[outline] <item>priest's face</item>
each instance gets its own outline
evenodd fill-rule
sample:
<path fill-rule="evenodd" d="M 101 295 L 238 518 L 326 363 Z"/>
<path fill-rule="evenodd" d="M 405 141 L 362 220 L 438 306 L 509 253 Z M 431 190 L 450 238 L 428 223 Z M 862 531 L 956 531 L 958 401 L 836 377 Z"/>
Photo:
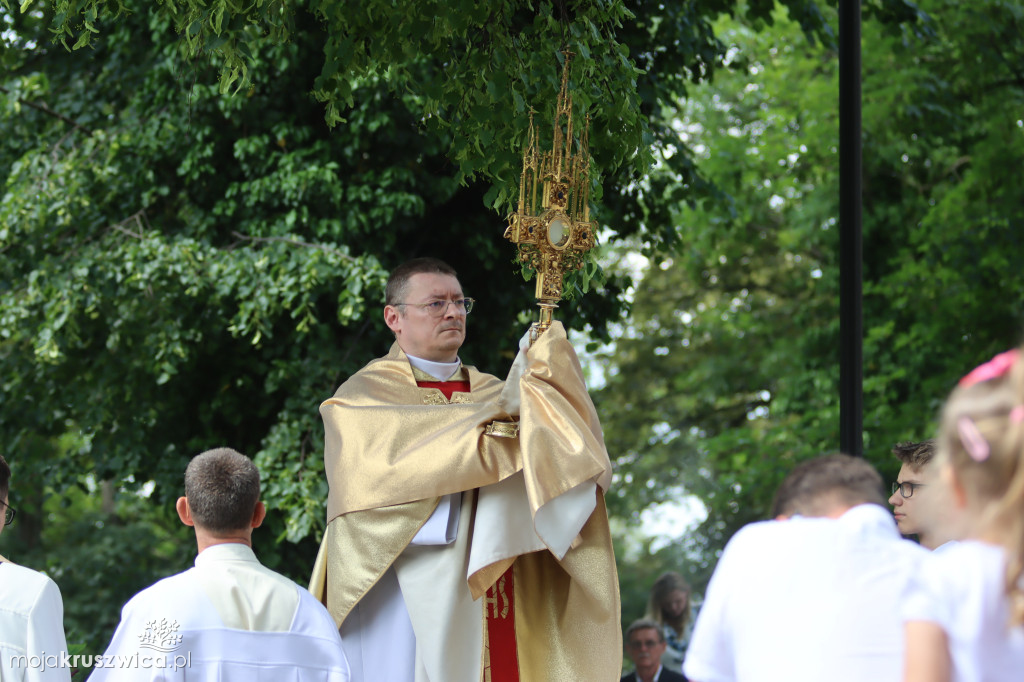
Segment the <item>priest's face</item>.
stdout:
<path fill-rule="evenodd" d="M 435 362 L 451 362 L 457 359 L 458 351 L 465 339 L 466 321 L 466 311 L 454 302 L 465 298 L 460 284 L 455 276 L 437 273 L 416 273 L 409 278 L 401 305 L 389 305 L 385 307 L 385 320 L 389 328 L 394 332 L 399 345 L 406 354 Z M 427 304 L 438 302 L 450 302 L 440 314 L 432 312 Z"/>

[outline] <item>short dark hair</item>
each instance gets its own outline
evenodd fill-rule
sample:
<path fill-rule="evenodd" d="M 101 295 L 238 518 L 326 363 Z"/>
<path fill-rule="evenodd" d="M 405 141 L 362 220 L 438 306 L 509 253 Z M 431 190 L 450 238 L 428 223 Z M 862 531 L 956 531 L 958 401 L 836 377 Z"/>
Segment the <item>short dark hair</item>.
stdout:
<path fill-rule="evenodd" d="M 892 449 L 892 453 L 905 464 L 915 470 L 919 470 L 925 467 L 933 458 L 936 452 L 934 439 L 930 439 L 919 442 L 905 442 L 896 444 Z"/>
<path fill-rule="evenodd" d="M 864 503 L 872 503 L 884 506 L 885 502 L 882 478 L 872 465 L 861 458 L 843 454 L 832 454 L 814 458 L 800 463 L 785 478 L 777 491 L 772 508 L 772 518 L 797 514 L 808 516 L 819 516 L 828 513 L 828 507 L 835 503 L 845 504 L 851 506 Z"/>
<path fill-rule="evenodd" d="M 260 472 L 249 458 L 230 448 L 216 448 L 202 453 L 191 460 L 185 472 L 185 493 L 193 520 L 197 526 L 215 533 L 230 532 L 249 528 L 260 494 Z"/>
<path fill-rule="evenodd" d="M 10 467 L 2 455 L 0 455 L 0 502 L 8 495 L 11 475 Z"/>
<path fill-rule="evenodd" d="M 457 278 L 456 270 L 438 258 L 428 257 L 420 257 L 404 262 L 393 270 L 388 279 L 385 290 L 385 305 L 396 305 L 404 302 L 407 292 L 408 281 L 413 275 L 424 273 L 450 275 Z"/>
<path fill-rule="evenodd" d="M 629 625 L 626 631 L 625 636 L 626 641 L 628 642 L 630 636 L 636 631 L 644 629 L 655 629 L 658 633 L 659 643 L 666 641 L 663 629 L 659 624 L 652 620 L 647 618 L 643 618 L 634 621 Z"/>

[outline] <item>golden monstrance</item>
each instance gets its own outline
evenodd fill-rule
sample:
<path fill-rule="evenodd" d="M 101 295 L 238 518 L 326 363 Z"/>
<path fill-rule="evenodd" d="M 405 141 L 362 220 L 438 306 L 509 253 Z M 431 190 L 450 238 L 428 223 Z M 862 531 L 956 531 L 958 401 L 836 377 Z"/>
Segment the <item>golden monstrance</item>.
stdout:
<path fill-rule="evenodd" d="M 573 53 L 564 51 L 565 58 L 559 95 L 554 116 L 552 146 L 550 151 L 539 150 L 531 111 L 527 146 L 524 152 L 517 211 L 509 216 L 509 225 L 503 236 L 518 246 L 518 259 L 536 271 L 536 296 L 540 310 L 540 320 L 531 327 L 531 343 L 549 327 L 563 292 L 563 279 L 566 273 L 583 267 L 585 254 L 595 246 L 596 221 L 590 221 L 589 198 L 590 189 L 589 116 L 585 119 L 583 132 L 578 142 L 574 136 L 573 104 L 568 89 L 570 63 Z"/>

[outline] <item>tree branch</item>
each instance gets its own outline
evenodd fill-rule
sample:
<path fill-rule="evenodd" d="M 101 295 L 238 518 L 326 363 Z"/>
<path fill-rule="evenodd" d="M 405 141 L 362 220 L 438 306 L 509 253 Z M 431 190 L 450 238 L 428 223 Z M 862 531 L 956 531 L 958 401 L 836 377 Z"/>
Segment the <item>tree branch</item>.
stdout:
<path fill-rule="evenodd" d="M 66 123 L 70 125 L 75 129 L 80 129 L 89 134 L 92 134 L 92 130 L 88 128 L 60 113 L 55 111 L 44 103 L 37 103 L 29 101 L 19 97 L 16 102 L 24 105 L 42 112 Z M 0 91 L 6 94 L 10 94 L 11 90 L 0 86 Z"/>
<path fill-rule="evenodd" d="M 317 244 L 283 237 L 256 237 L 242 234 L 236 231 L 232 231 L 232 235 L 241 241 L 264 242 L 281 242 L 296 246 L 318 249 L 335 255 L 347 261 L 354 262 L 355 258 L 338 250 L 333 247 L 321 244 Z"/>
<path fill-rule="evenodd" d="M 110 225 L 107 230 L 116 230 L 134 238 L 141 240 L 145 238 L 144 233 L 145 229 L 143 223 L 144 219 L 148 226 L 148 220 L 144 208 L 140 210 L 118 223 Z M 138 232 L 134 232 L 127 228 L 130 223 L 135 223 L 138 227 Z"/>

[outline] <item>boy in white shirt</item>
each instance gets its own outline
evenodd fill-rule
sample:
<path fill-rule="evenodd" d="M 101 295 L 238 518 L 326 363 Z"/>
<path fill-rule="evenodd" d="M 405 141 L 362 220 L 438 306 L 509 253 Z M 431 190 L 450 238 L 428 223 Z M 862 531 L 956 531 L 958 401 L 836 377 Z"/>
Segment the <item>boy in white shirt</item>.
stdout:
<path fill-rule="evenodd" d="M 63 622 L 63 605 L 58 586 L 45 575 L 12 563 L 0 556 L 0 680 L 16 682 L 68 682 L 70 678 L 70 667 L 60 665 L 60 660 L 67 651 Z M 4 457 L 0 456 L 0 532 L 13 521 L 15 510 L 9 506 L 10 468 Z"/>

